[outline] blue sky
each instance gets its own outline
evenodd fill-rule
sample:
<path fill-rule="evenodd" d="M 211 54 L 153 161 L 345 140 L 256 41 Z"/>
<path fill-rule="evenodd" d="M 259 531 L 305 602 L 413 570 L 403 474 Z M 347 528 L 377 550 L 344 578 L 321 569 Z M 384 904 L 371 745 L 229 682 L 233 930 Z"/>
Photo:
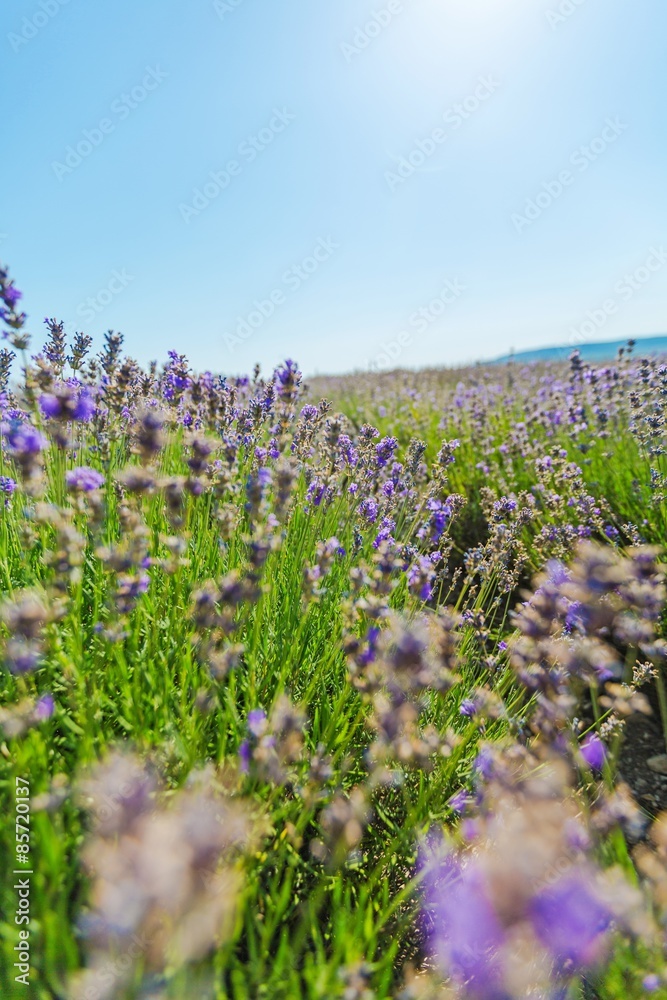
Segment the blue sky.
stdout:
<path fill-rule="evenodd" d="M 57 316 L 100 341 L 106 328 L 124 332 L 128 353 L 145 363 L 172 348 L 187 354 L 195 368 L 239 372 L 294 356 L 307 372 L 462 363 L 528 347 L 667 332 L 667 201 L 664 194 L 667 142 L 665 122 L 667 8 L 662 0 L 366 0 L 120 0 L 108 5 L 78 0 L 5 0 L 0 15 L 0 69 L 5 91 L 0 256 L 11 267 L 37 338 L 43 316 Z"/>

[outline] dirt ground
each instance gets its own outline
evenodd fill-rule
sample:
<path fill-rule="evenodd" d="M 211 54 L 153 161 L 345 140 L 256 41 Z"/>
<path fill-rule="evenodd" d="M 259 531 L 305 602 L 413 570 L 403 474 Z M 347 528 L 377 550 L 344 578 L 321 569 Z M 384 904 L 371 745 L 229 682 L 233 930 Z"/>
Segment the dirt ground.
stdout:
<path fill-rule="evenodd" d="M 647 694 L 653 709 L 653 716 L 636 715 L 627 721 L 619 761 L 620 776 L 631 788 L 638 804 L 651 816 L 667 809 L 667 775 L 658 774 L 646 765 L 650 758 L 667 752 L 663 738 L 657 699 L 652 692 L 644 688 L 642 692 Z"/>

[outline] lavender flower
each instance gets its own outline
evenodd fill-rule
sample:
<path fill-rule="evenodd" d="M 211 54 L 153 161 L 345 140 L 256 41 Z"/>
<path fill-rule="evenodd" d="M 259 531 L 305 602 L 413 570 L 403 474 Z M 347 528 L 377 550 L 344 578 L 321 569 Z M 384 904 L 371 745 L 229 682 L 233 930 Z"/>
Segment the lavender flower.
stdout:
<path fill-rule="evenodd" d="M 452 514 L 452 507 L 447 503 L 445 503 L 433 498 L 428 500 L 426 506 L 430 513 L 429 519 L 418 532 L 418 538 L 423 539 L 428 538 L 432 543 L 437 544 L 445 531 L 450 521 Z"/>
<path fill-rule="evenodd" d="M 41 724 L 51 718 L 55 710 L 53 695 L 47 694 L 42 696 L 35 702 L 27 699 L 6 708 L 0 707 L 0 730 L 5 738 L 13 739 L 21 737 L 30 729 Z"/>
<path fill-rule="evenodd" d="M 90 420 L 95 408 L 95 403 L 90 390 L 86 387 L 76 387 L 63 383 L 51 393 L 43 394 L 39 399 L 40 409 L 46 418 L 61 422 L 66 422 L 70 421 L 83 422 Z"/>
<path fill-rule="evenodd" d="M 253 709 L 248 713 L 247 724 L 249 732 L 256 738 L 260 738 L 266 730 L 268 723 L 266 713 L 261 709 Z"/>
<path fill-rule="evenodd" d="M 105 480 L 103 475 L 98 471 L 86 466 L 80 466 L 66 472 L 66 483 L 69 490 L 76 493 L 89 493 L 98 489 L 103 485 Z"/>
<path fill-rule="evenodd" d="M 9 454 L 18 464 L 22 466 L 31 464 L 47 445 L 46 438 L 32 425 L 15 419 L 3 425 L 2 430 Z"/>
<path fill-rule="evenodd" d="M 456 983 L 465 988 L 466 996 L 480 1000 L 504 1000 L 506 995 L 502 988 L 503 973 L 500 951 L 505 939 L 504 931 L 485 888 L 483 874 L 473 862 L 461 863 L 453 858 L 448 858 L 436 876 L 429 880 L 427 902 L 433 920 L 432 946 L 445 971 L 453 977 Z"/>
<path fill-rule="evenodd" d="M 35 705 L 34 714 L 35 720 L 39 722 L 45 721 L 53 716 L 55 709 L 55 702 L 53 696 L 50 694 L 46 694 L 39 698 Z"/>
<path fill-rule="evenodd" d="M 533 899 L 530 908 L 530 916 L 537 936 L 553 955 L 561 969 L 581 969 L 595 964 L 601 956 L 605 943 L 605 937 L 612 920 L 612 914 L 586 878 L 579 872 L 576 877 L 563 877 L 556 885 L 546 888 Z"/>
<path fill-rule="evenodd" d="M 358 513 L 370 523 L 374 523 L 377 519 L 379 511 L 378 502 L 371 497 L 365 497 L 358 506 Z"/>
<path fill-rule="evenodd" d="M 9 506 L 10 499 L 17 488 L 17 484 L 15 480 L 10 477 L 0 476 L 0 493 L 5 494 L 5 506 Z"/>
<path fill-rule="evenodd" d="M 661 985 L 661 980 L 659 976 L 655 974 L 649 974 L 644 977 L 642 983 L 643 989 L 649 993 L 657 991 Z"/>
<path fill-rule="evenodd" d="M 378 469 L 383 469 L 391 460 L 398 446 L 398 441 L 393 437 L 384 437 L 375 447 L 376 465 Z"/>
<path fill-rule="evenodd" d="M 601 772 L 604 766 L 607 756 L 607 750 L 604 743 L 595 733 L 591 733 L 584 739 L 579 748 L 581 756 L 589 767 L 595 771 Z"/>

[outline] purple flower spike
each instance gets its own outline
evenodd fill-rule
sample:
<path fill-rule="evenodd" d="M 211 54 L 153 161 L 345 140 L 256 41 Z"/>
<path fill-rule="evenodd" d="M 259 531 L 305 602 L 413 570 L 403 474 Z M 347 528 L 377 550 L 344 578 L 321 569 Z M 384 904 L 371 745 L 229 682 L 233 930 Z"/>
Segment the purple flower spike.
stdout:
<path fill-rule="evenodd" d="M 53 696 L 50 694 L 46 694 L 38 699 L 34 709 L 34 717 L 37 722 L 42 722 L 47 720 L 53 716 L 55 709 L 55 704 Z"/>
<path fill-rule="evenodd" d="M 88 421 L 92 416 L 95 408 L 95 404 L 92 396 L 87 389 L 82 389 L 74 411 L 74 420 L 82 422 Z"/>
<path fill-rule="evenodd" d="M 60 413 L 60 404 L 57 397 L 47 394 L 42 394 L 39 399 L 39 406 L 44 416 L 51 419 L 54 419 L 58 417 Z"/>
<path fill-rule="evenodd" d="M 3 433 L 11 456 L 20 462 L 29 457 L 36 456 L 43 450 L 47 443 L 42 434 L 33 425 L 16 420 L 6 424 L 3 428 Z"/>
<path fill-rule="evenodd" d="M 361 502 L 358 509 L 359 513 L 370 523 L 375 523 L 378 517 L 379 509 L 377 502 L 372 497 L 366 497 Z"/>
<path fill-rule="evenodd" d="M 451 796 L 447 803 L 450 808 L 457 813 L 463 813 L 472 800 L 467 790 L 462 788 L 460 791 Z"/>
<path fill-rule="evenodd" d="M 475 702 L 471 699 L 464 699 L 461 704 L 459 710 L 460 714 L 467 717 L 473 717 L 476 711 L 476 707 Z"/>
<path fill-rule="evenodd" d="M 643 978 L 642 984 L 643 988 L 646 992 L 652 993 L 659 989 L 661 982 L 660 978 L 655 974 L 649 974 Z"/>
<path fill-rule="evenodd" d="M 0 493 L 3 493 L 9 496 L 14 493 L 17 487 L 16 481 L 10 477 L 0 476 Z"/>
<path fill-rule="evenodd" d="M 267 726 L 267 717 L 265 712 L 261 709 L 253 709 L 248 713 L 247 724 L 249 732 L 256 738 L 261 737 L 265 731 Z"/>
<path fill-rule="evenodd" d="M 602 771 L 605 762 L 607 757 L 607 750 L 605 745 L 601 739 L 595 733 L 591 733 L 584 739 L 579 748 L 581 755 L 588 766 L 593 770 L 598 772 Z"/>
<path fill-rule="evenodd" d="M 102 486 L 104 482 L 104 476 L 98 471 L 86 466 L 74 468 L 66 473 L 66 481 L 67 487 L 70 491 L 87 493 L 96 490 Z"/>
<path fill-rule="evenodd" d="M 482 746 L 479 751 L 474 763 L 474 770 L 485 780 L 490 780 L 494 772 L 494 756 L 491 750 L 488 746 Z"/>
<path fill-rule="evenodd" d="M 244 740 L 239 747 L 240 770 L 245 774 L 249 773 L 252 754 L 248 740 Z"/>
<path fill-rule="evenodd" d="M 564 877 L 558 884 L 542 891 L 534 900 L 531 907 L 532 922 L 536 935 L 560 963 L 578 969 L 594 964 L 601 953 L 604 936 L 611 922 L 611 915 L 608 909 L 597 896 L 591 886 L 579 876 Z"/>
<path fill-rule="evenodd" d="M 71 421 L 86 422 L 92 417 L 95 407 L 94 399 L 88 387 L 82 387 L 78 390 L 67 383 L 62 383 L 51 393 L 41 395 L 39 399 L 39 407 L 46 418 L 64 422 Z"/>
<path fill-rule="evenodd" d="M 501 989 L 502 967 L 499 953 L 504 941 L 504 934 L 487 893 L 481 873 L 471 865 L 464 865 L 447 858 L 439 870 L 430 873 L 425 882 L 429 907 L 433 915 L 433 930 L 432 941 L 436 955 L 445 970 L 450 973 L 456 982 L 466 988 L 466 995 L 477 1000 L 500 1000 L 504 995 Z"/>

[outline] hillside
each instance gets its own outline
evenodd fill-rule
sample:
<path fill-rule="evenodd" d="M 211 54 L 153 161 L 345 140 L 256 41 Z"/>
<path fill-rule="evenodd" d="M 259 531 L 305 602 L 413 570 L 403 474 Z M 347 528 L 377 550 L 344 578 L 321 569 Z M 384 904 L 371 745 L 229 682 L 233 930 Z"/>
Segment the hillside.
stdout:
<path fill-rule="evenodd" d="M 618 354 L 619 348 L 627 346 L 627 338 L 615 341 L 593 342 L 582 344 L 572 344 L 535 349 L 504 355 L 489 362 L 491 364 L 498 364 L 512 362 L 530 363 L 540 361 L 565 360 L 576 348 L 580 353 L 583 360 L 590 361 L 613 360 Z M 667 334 L 640 338 L 636 342 L 635 353 L 654 356 L 663 354 L 667 354 Z"/>

